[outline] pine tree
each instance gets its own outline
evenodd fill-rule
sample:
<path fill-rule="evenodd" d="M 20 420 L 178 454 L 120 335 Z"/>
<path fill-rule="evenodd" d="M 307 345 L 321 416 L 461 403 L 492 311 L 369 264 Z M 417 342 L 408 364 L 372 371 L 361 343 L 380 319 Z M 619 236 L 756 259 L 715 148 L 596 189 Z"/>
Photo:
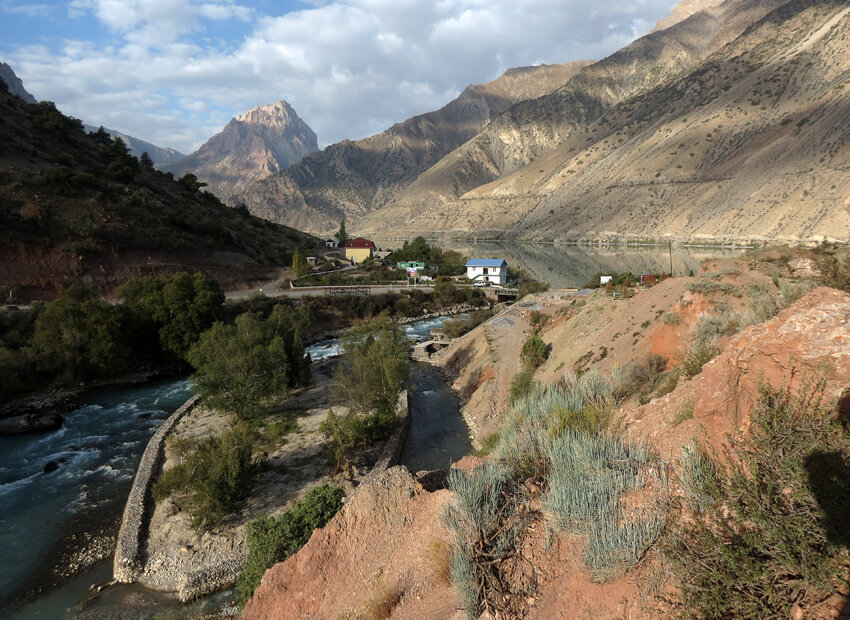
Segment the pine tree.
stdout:
<path fill-rule="evenodd" d="M 338 241 L 339 245 L 342 246 L 350 239 L 346 231 L 345 224 L 345 219 L 341 220 L 339 231 L 334 235 Z"/>
<path fill-rule="evenodd" d="M 139 160 L 142 166 L 148 169 L 152 169 L 154 164 L 149 154 L 146 151 L 141 154 Z"/>

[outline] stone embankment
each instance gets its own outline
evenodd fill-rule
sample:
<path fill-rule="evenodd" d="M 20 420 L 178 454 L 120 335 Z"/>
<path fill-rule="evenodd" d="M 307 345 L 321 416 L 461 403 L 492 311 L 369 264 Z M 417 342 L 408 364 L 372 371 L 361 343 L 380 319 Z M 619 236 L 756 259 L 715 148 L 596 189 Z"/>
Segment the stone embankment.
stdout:
<path fill-rule="evenodd" d="M 147 446 L 140 462 L 125 508 L 116 546 L 113 569 L 114 579 L 122 583 L 132 583 L 137 580 L 142 569 L 141 553 L 142 545 L 147 528 L 147 520 L 152 510 L 151 486 L 155 475 L 163 463 L 164 457 L 164 444 L 166 436 L 182 417 L 192 409 L 199 397 L 195 396 L 190 399 L 165 421 L 154 434 Z"/>

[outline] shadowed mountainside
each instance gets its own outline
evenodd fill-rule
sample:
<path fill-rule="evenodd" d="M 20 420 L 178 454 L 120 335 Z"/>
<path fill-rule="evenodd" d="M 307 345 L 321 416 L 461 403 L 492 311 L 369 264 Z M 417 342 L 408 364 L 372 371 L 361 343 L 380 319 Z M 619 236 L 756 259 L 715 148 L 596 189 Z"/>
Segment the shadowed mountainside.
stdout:
<path fill-rule="evenodd" d="M 141 165 L 120 143 L 86 134 L 78 120 L 64 116 L 49 102 L 29 104 L 0 88 L 0 290 L 18 300 L 52 297 L 57 291 L 73 283 L 87 282 L 107 294 L 133 275 L 162 275 L 180 270 L 201 271 L 231 287 L 274 272 L 276 267 L 288 264 L 295 247 L 312 247 L 317 240 L 297 231 L 253 217 L 244 210 L 227 208 L 217 198 L 193 185 L 174 181 L 169 175 Z"/>

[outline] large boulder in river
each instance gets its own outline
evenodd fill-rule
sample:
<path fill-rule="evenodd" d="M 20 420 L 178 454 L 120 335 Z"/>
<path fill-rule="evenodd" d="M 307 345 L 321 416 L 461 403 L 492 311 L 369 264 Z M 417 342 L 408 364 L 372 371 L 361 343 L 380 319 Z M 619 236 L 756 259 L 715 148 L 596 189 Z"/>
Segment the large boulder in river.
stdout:
<path fill-rule="evenodd" d="M 62 416 L 57 413 L 40 414 L 34 413 L 16 416 L 0 419 L 0 435 L 9 435 L 33 432 L 42 432 L 55 430 L 61 427 L 63 420 Z"/>

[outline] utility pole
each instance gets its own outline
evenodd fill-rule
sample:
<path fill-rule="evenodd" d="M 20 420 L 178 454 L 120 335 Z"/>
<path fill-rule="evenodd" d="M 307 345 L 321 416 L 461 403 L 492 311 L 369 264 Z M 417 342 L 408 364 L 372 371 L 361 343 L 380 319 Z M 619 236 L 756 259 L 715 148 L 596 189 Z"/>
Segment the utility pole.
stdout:
<path fill-rule="evenodd" d="M 670 261 L 670 275 L 672 278 L 673 274 L 673 270 L 672 249 L 672 239 L 669 239 L 668 242 Z"/>

